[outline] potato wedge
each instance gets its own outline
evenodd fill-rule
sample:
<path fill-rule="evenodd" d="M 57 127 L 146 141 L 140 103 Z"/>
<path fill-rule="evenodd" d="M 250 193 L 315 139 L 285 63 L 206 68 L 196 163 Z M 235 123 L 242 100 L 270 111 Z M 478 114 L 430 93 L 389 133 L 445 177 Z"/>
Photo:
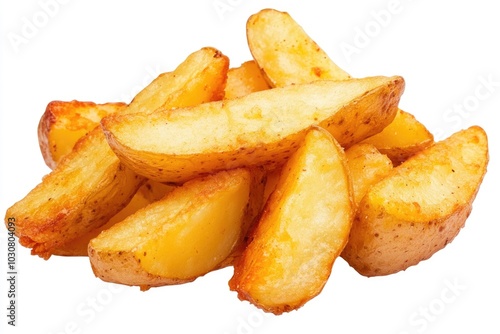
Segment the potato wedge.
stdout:
<path fill-rule="evenodd" d="M 150 205 L 103 232 L 89 243 L 89 257 L 95 275 L 105 281 L 137 286 L 144 290 L 150 287 L 188 282 L 218 268 L 231 253 L 239 240 L 242 233 L 247 205 L 250 199 L 251 175 L 247 169 L 228 170 L 202 178 L 192 180 L 170 192 L 165 198 Z"/>
<path fill-rule="evenodd" d="M 393 161 L 394 165 L 398 165 L 413 155 L 430 146 L 434 143 L 434 137 L 425 126 L 421 123 L 411 114 L 400 109 L 392 123 L 379 133 L 364 140 L 363 142 L 374 145 L 381 153 L 385 154 Z"/>
<path fill-rule="evenodd" d="M 126 104 L 121 102 L 97 104 L 93 102 L 74 101 L 53 101 L 48 104 L 45 111 L 40 120 L 38 128 L 38 137 L 40 149 L 45 162 L 50 169 L 54 169 L 58 162 L 71 151 L 78 140 L 97 126 L 102 118 L 107 115 L 116 112 L 125 108 Z"/>
<path fill-rule="evenodd" d="M 329 57 L 311 38 L 303 29 L 288 13 L 270 9 L 265 9 L 249 17 L 246 28 L 248 44 L 253 57 L 261 68 L 270 85 L 274 87 L 282 87 L 290 85 L 306 83 L 321 79 L 336 80 L 350 79 L 350 75 L 336 65 Z"/>
<path fill-rule="evenodd" d="M 227 82 L 225 88 L 225 99 L 232 99 L 244 96 L 250 93 L 263 90 L 270 89 L 269 85 L 263 76 L 256 62 L 252 60 L 243 63 L 241 66 L 229 69 L 227 76 Z"/>
<path fill-rule="evenodd" d="M 94 229 L 85 234 L 84 234 L 73 240 L 71 240 L 62 245 L 56 246 L 53 251 L 53 255 L 68 256 L 88 256 L 88 245 L 90 240 L 98 236 L 102 231 L 107 229 L 131 215 L 140 209 L 164 197 L 169 192 L 173 190 L 176 186 L 167 185 L 149 180 L 141 186 L 128 204 L 120 211 L 115 215 L 104 225 Z"/>
<path fill-rule="evenodd" d="M 397 105 L 404 88 L 404 80 L 400 77 L 371 77 L 341 81 L 318 81 L 310 84 L 296 85 L 256 92 L 237 99 L 208 103 L 191 108 L 171 110 L 160 110 L 147 114 L 110 115 L 104 118 L 101 123 L 110 145 L 119 158 L 134 171 L 151 179 L 162 182 L 183 182 L 197 176 L 220 170 L 247 166 L 266 165 L 271 168 L 283 164 L 299 144 L 310 127 L 317 124 L 329 130 L 342 145 L 349 146 L 379 131 L 391 122 L 397 111 Z"/>
<path fill-rule="evenodd" d="M 48 259 L 57 247 L 103 225 L 127 204 L 145 179 L 123 165 L 107 145 L 103 132 L 97 127 L 78 142 L 73 151 L 62 160 L 54 170 L 43 178 L 42 182 L 26 195 L 23 199 L 16 203 L 7 210 L 6 217 L 14 217 L 16 221 L 16 234 L 21 245 L 32 249 L 32 254 Z"/>
<path fill-rule="evenodd" d="M 83 102 L 74 100 L 69 102 L 61 101 L 53 101 L 49 103 L 46 110 L 41 119 L 38 129 L 38 137 L 44 159 L 49 167 L 55 168 L 59 161 L 72 151 L 75 143 L 98 125 L 104 116 L 118 111 L 126 107 L 126 103 L 113 103 L 97 104 L 93 102 Z M 140 187 L 127 206 L 110 219 L 106 224 L 62 245 L 58 245 L 53 251 L 53 255 L 72 256 L 88 256 L 88 242 L 103 230 L 108 228 L 150 203 L 159 199 L 175 187 L 148 180 L 144 185 Z M 46 145 L 42 145 L 45 141 Z"/>
<path fill-rule="evenodd" d="M 209 101 L 221 100 L 224 96 L 224 89 L 227 78 L 227 73 L 229 66 L 229 58 L 216 49 L 209 47 L 204 47 L 188 56 L 173 72 L 166 72 L 161 74 L 152 82 L 136 95 L 127 108 L 123 113 L 146 113 L 151 112 L 159 108 L 166 109 L 188 107 Z"/>
<path fill-rule="evenodd" d="M 292 17 L 287 13 L 271 9 L 265 9 L 251 16 L 247 23 L 247 34 L 248 44 L 255 61 L 261 68 L 266 79 L 275 87 L 305 83 L 320 79 L 339 80 L 346 80 L 350 78 L 349 74 L 343 70 L 334 62 L 329 57 L 312 39 Z M 396 166 L 417 152 L 429 146 L 434 142 L 433 135 L 412 115 L 400 109 L 393 122 L 380 133 L 364 141 L 375 145 L 381 153 L 388 155 Z"/>
<path fill-rule="evenodd" d="M 249 245 L 234 266 L 234 274 L 229 283 L 232 290 L 237 291 L 240 299 L 249 301 L 263 310 L 277 314 L 297 309 L 319 294 L 330 275 L 333 264 L 347 242 L 354 213 L 352 187 L 343 150 L 328 132 L 319 128 L 314 128 L 307 133 L 303 143 L 286 164 L 276 189 L 271 196 L 267 204 Z"/>
<path fill-rule="evenodd" d="M 451 242 L 460 231 L 471 211 L 473 202 L 485 174 L 488 162 L 488 145 L 486 133 L 478 125 L 459 131 L 448 138 L 418 153 L 397 167 L 385 178 L 372 187 L 361 202 L 351 232 L 349 242 L 341 256 L 359 273 L 366 276 L 388 275 L 403 270 L 428 258 Z"/>
<path fill-rule="evenodd" d="M 347 158 L 349 170 L 351 174 L 354 192 L 354 201 L 357 207 L 364 196 L 373 185 L 389 174 L 393 167 L 392 161 L 385 155 L 379 152 L 375 146 L 366 143 L 362 144 L 360 143 L 349 148 L 345 153 Z"/>
<path fill-rule="evenodd" d="M 110 218 L 126 206 L 141 185 L 145 182 L 145 178 L 139 176 L 123 165 L 110 148 L 99 126 L 77 142 L 73 151 L 25 197 L 7 210 L 5 222 L 11 217 L 16 219 L 16 233 L 22 245 L 32 249 L 32 254 L 36 254 L 48 259 L 59 246 L 86 234 L 106 224 Z M 160 108 L 184 107 L 218 99 L 222 96 L 229 63 L 229 59 L 215 49 L 205 48 L 190 55 L 174 72 L 161 75 L 137 95 L 134 99 L 121 113 L 134 112 L 147 112 Z"/>

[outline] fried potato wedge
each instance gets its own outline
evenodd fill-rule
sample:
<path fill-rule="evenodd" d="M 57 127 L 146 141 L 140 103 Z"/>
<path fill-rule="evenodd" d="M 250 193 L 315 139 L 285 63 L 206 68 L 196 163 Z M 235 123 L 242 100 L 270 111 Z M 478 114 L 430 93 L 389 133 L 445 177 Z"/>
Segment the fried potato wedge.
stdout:
<path fill-rule="evenodd" d="M 248 45 L 253 57 L 262 70 L 271 86 L 276 87 L 282 87 L 290 85 L 306 83 L 321 79 L 336 80 L 350 79 L 350 75 L 336 65 L 329 57 L 288 13 L 270 9 L 265 9 L 253 15 L 248 19 L 246 28 Z"/>
<path fill-rule="evenodd" d="M 234 266 L 234 274 L 229 283 L 232 290 L 237 291 L 240 299 L 249 301 L 265 311 L 279 314 L 297 309 L 320 293 L 329 277 L 334 262 L 346 245 L 354 213 L 351 183 L 343 150 L 328 132 L 318 128 L 314 128 L 308 132 L 303 143 L 286 164 L 275 191 L 271 195 L 249 245 Z"/>
<path fill-rule="evenodd" d="M 71 151 L 78 140 L 97 126 L 103 117 L 112 113 L 116 112 L 125 108 L 126 104 L 121 102 L 97 104 L 93 102 L 74 101 L 53 101 L 48 104 L 45 111 L 40 120 L 38 128 L 38 137 L 40 149 L 46 165 L 52 169 L 54 169 L 58 162 Z"/>
<path fill-rule="evenodd" d="M 141 186 L 128 204 L 119 212 L 115 215 L 104 225 L 94 229 L 87 233 L 82 235 L 75 239 L 69 241 L 62 245 L 58 245 L 53 251 L 53 255 L 68 256 L 88 256 L 88 245 L 90 240 L 98 236 L 102 231 L 107 229 L 131 215 L 140 209 L 164 197 L 169 192 L 175 188 L 174 186 L 163 184 L 149 180 Z"/>
<path fill-rule="evenodd" d="M 49 103 L 41 119 L 38 129 L 38 136 L 43 156 L 45 161 L 49 167 L 54 168 L 62 158 L 71 152 L 76 142 L 99 124 L 103 116 L 119 111 L 127 105 L 121 102 L 113 103 L 97 104 L 93 102 L 83 102 L 74 100 L 69 102 L 61 101 L 53 101 Z M 148 180 L 144 185 L 140 187 L 127 206 L 110 219 L 106 224 L 62 245 L 58 245 L 53 251 L 53 255 L 72 256 L 88 256 L 88 244 L 90 240 L 98 235 L 102 230 L 106 229 L 154 201 L 158 200 L 175 187 Z M 42 145 L 43 141 L 49 145 Z"/>
<path fill-rule="evenodd" d="M 34 188 L 28 195 L 8 209 L 5 217 L 14 217 L 16 221 L 16 234 L 19 238 L 20 244 L 32 249 L 32 253 L 47 259 L 53 254 L 55 248 L 88 232 L 105 224 L 109 219 L 126 205 L 144 181 L 144 179 L 122 164 L 107 145 L 103 132 L 97 127 L 78 142 L 73 151 L 62 160 L 53 171 L 44 177 L 41 183 Z"/>
<path fill-rule="evenodd" d="M 357 207 L 364 196 L 373 185 L 389 174 L 393 167 L 392 161 L 385 155 L 379 152 L 375 146 L 366 143 L 362 144 L 357 144 L 349 148 L 345 153 L 347 158 L 348 164 L 352 179 L 354 194 L 354 201 Z"/>
<path fill-rule="evenodd" d="M 485 174 L 488 162 L 488 143 L 486 134 L 480 127 L 475 126 L 460 131 L 413 156 L 397 167 L 386 177 L 372 187 L 361 201 L 350 235 L 350 240 L 341 256 L 362 275 L 369 276 L 387 275 L 398 272 L 429 258 L 452 241 L 462 228 L 471 211 L 473 202 Z"/>
<path fill-rule="evenodd" d="M 225 88 L 225 99 L 232 99 L 244 96 L 254 92 L 269 89 L 269 85 L 263 76 L 260 69 L 254 60 L 242 63 L 241 66 L 229 69 L 227 76 L 227 80 Z"/>
<path fill-rule="evenodd" d="M 104 231 L 89 243 L 89 257 L 95 275 L 105 281 L 141 287 L 144 291 L 150 287 L 188 282 L 218 268 L 231 253 L 240 238 L 244 223 L 247 205 L 250 199 L 251 175 L 247 169 L 235 169 L 192 180 L 175 189 L 160 200 L 140 210 L 123 221 Z"/>
<path fill-rule="evenodd" d="M 110 145 L 119 158 L 134 171 L 151 179 L 162 182 L 183 182 L 197 176 L 220 170 L 247 166 L 266 165 L 272 168 L 283 164 L 300 143 L 311 126 L 319 125 L 330 131 L 340 144 L 347 147 L 380 131 L 394 119 L 400 97 L 404 89 L 404 81 L 401 77 L 373 77 L 340 81 L 317 81 L 310 84 L 296 85 L 256 92 L 237 99 L 207 103 L 190 108 L 171 110 L 160 110 L 147 114 L 108 115 L 101 123 Z"/>
<path fill-rule="evenodd" d="M 392 123 L 379 133 L 364 140 L 364 143 L 373 144 L 381 153 L 385 154 L 392 160 L 395 165 L 398 165 L 413 155 L 430 146 L 434 143 L 434 138 L 430 131 L 411 114 L 400 109 Z"/>
<path fill-rule="evenodd" d="M 249 48 L 256 62 L 262 70 L 264 76 L 273 87 L 278 87 L 293 84 L 300 84 L 322 79 L 335 80 L 346 80 L 350 78 L 349 74 L 343 70 L 334 62 L 329 57 L 288 13 L 282 12 L 272 9 L 265 9 L 251 16 L 247 22 L 247 36 Z M 433 135 L 414 116 L 407 112 L 399 110 L 393 122 L 379 133 L 364 141 L 375 145 L 381 153 L 388 155 L 396 166 L 417 152 L 431 145 L 434 141 Z"/>
<path fill-rule="evenodd" d="M 161 74 L 151 83 L 135 96 L 124 113 L 146 113 L 151 112 L 159 108 L 166 109 L 188 107 L 209 101 L 221 100 L 224 96 L 224 88 L 226 83 L 229 66 L 229 58 L 216 49 L 209 47 L 204 47 L 188 56 L 173 72 L 166 72 Z"/>
<path fill-rule="evenodd" d="M 100 127 L 99 126 L 77 142 L 72 152 L 26 196 L 7 210 L 5 222 L 10 218 L 16 218 L 16 233 L 22 245 L 32 249 L 32 254 L 36 254 L 48 259 L 59 246 L 86 234 L 106 224 L 110 218 L 126 206 L 141 185 L 145 182 L 145 178 L 139 176 L 123 165 L 110 148 Z M 183 107 L 215 100 L 222 97 L 229 64 L 229 60 L 216 49 L 204 48 L 190 55 L 172 73 L 161 75 L 139 93 L 129 105 L 119 113 L 136 112 L 146 113 L 161 107 L 166 108 Z"/>

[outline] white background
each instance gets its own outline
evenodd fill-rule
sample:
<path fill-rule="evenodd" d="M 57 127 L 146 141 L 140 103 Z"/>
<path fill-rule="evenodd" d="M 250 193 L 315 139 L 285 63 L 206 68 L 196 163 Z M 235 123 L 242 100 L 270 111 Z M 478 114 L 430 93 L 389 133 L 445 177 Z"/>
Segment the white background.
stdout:
<path fill-rule="evenodd" d="M 500 295 L 498 265 L 500 227 L 497 216 L 499 175 L 499 143 L 498 118 L 493 116 L 500 111 L 500 75 L 498 37 L 500 26 L 495 1 L 366 0 L 360 1 L 250 1 L 233 0 L 177 1 L 114 1 L 43 0 L 1 1 L 0 11 L 1 77 L 0 98 L 1 154 L 0 213 L 4 211 L 37 184 L 48 171 L 39 152 L 36 131 L 38 120 L 50 100 L 129 101 L 135 93 L 161 72 L 173 70 L 188 54 L 204 46 L 214 46 L 230 57 L 233 67 L 251 58 L 246 44 L 245 23 L 249 15 L 267 7 L 288 11 L 338 64 L 354 76 L 383 75 L 402 75 L 407 82 L 400 107 L 412 113 L 440 139 L 459 129 L 475 124 L 482 126 L 489 135 L 491 159 L 489 169 L 466 225 L 454 242 L 428 260 L 403 272 L 387 277 L 364 279 L 339 258 L 324 291 L 300 310 L 277 317 L 266 315 L 247 303 L 239 301 L 226 285 L 233 272 L 228 268 L 207 275 L 189 284 L 153 289 L 142 293 L 138 289 L 107 284 L 94 277 L 87 259 L 54 257 L 47 261 L 30 255 L 26 248 L 18 248 L 17 327 L 7 326 L 6 230 L 0 234 L 0 319 L 3 333 L 119 333 L 123 332 L 182 333 L 281 333 L 289 332 L 344 333 L 499 333 Z"/>

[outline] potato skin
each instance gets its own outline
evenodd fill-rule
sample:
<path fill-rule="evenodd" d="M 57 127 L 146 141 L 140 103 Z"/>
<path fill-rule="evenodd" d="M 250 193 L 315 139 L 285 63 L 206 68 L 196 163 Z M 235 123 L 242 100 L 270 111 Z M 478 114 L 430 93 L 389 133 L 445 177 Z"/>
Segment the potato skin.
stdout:
<path fill-rule="evenodd" d="M 134 256 L 134 252 L 114 251 L 112 250 L 105 252 L 97 250 L 90 243 L 88 247 L 88 254 L 94 274 L 102 280 L 108 282 L 112 282 L 132 286 L 139 286 L 142 291 L 145 291 L 152 287 L 180 284 L 193 281 L 197 278 L 183 279 L 168 278 L 152 274 L 146 271 L 141 267 L 140 260 Z M 121 268 L 117 273 L 116 268 Z"/>
<path fill-rule="evenodd" d="M 471 211 L 473 202 L 483 179 L 488 162 L 488 146 L 486 134 L 480 127 L 474 126 L 468 129 L 460 131 L 446 139 L 420 152 L 392 170 L 388 176 L 373 186 L 361 201 L 351 230 L 349 242 L 341 255 L 351 266 L 361 274 L 367 276 L 378 276 L 396 273 L 429 258 L 453 240 L 464 225 Z"/>

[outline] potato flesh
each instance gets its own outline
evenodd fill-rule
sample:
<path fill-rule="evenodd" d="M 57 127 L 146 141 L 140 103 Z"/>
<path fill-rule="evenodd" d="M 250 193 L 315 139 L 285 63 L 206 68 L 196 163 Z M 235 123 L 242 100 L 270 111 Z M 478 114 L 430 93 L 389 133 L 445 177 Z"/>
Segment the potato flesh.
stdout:
<path fill-rule="evenodd" d="M 222 169 L 261 165 L 277 166 L 283 164 L 296 148 L 310 126 L 318 124 L 331 131 L 339 142 L 347 145 L 363 139 L 392 121 L 397 109 L 397 105 L 405 83 L 400 77 L 371 77 L 340 82 L 330 81 L 318 81 L 311 84 L 298 85 L 257 92 L 235 100 L 208 103 L 191 108 L 171 110 L 159 110 L 151 114 L 111 115 L 103 119 L 102 124 L 110 145 L 123 162 L 138 173 L 156 181 L 182 182 L 196 176 Z"/>
<path fill-rule="evenodd" d="M 463 226 L 472 208 L 472 204 L 485 174 L 488 161 L 488 146 L 486 134 L 480 127 L 475 126 L 461 131 L 438 143 L 422 151 L 394 169 L 387 177 L 372 187 L 361 202 L 351 231 L 350 240 L 342 255 L 352 267 L 362 274 L 368 276 L 388 275 L 403 270 L 428 258 L 451 242 Z"/>
<path fill-rule="evenodd" d="M 434 143 L 434 137 L 422 123 L 421 123 L 411 114 L 400 109 L 392 123 L 379 133 L 362 141 L 374 145 L 380 152 L 388 155 L 395 165 L 398 165 L 413 155 L 430 146 Z"/>
<path fill-rule="evenodd" d="M 461 205 L 467 202 L 476 191 L 482 179 L 487 162 L 487 138 L 479 128 L 474 127 L 467 132 L 461 132 L 422 155 L 416 156 L 412 163 L 401 166 L 384 188 L 381 184 L 374 196 L 379 196 L 377 202 L 385 197 L 387 213 L 403 218 L 409 213 L 419 221 L 428 221 L 434 219 L 437 211 L 445 215 L 450 213 L 456 205 Z M 422 175 L 423 171 L 427 172 L 424 179 Z"/>
<path fill-rule="evenodd" d="M 254 92 L 269 89 L 269 85 L 263 76 L 258 66 L 255 61 L 247 61 L 238 67 L 229 69 L 227 77 L 227 82 L 225 88 L 225 92 L 224 99 L 232 99 L 244 96 Z"/>
<path fill-rule="evenodd" d="M 224 260 L 231 252 L 239 237 L 242 226 L 243 212 L 248 201 L 249 187 L 249 180 L 243 184 L 226 190 L 204 206 L 197 206 L 195 212 L 178 219 L 185 224 L 165 228 L 159 231 L 160 239 L 150 241 L 142 246 L 142 250 L 137 250 L 135 256 L 140 259 L 144 269 L 156 275 L 176 277 L 182 279 L 197 277 L 206 273 Z M 152 256 L 144 255 L 146 251 L 152 250 Z"/>
<path fill-rule="evenodd" d="M 297 84 L 306 83 L 321 79 L 334 80 L 350 79 L 349 75 L 334 63 L 328 56 L 306 33 L 301 26 L 297 24 L 289 14 L 272 9 L 265 9 L 249 17 L 247 24 L 247 39 L 250 50 L 255 60 L 263 70 L 270 84 L 274 87 L 282 87 Z"/>
<path fill-rule="evenodd" d="M 91 102 L 83 102 L 74 100 L 69 102 L 61 101 L 53 101 L 48 104 L 46 110 L 40 120 L 38 128 L 38 134 L 39 144 L 43 158 L 49 168 L 54 169 L 58 162 L 66 155 L 71 152 L 75 144 L 79 139 L 99 125 L 100 120 L 105 116 L 123 109 L 127 105 L 124 103 L 110 103 L 98 104 Z"/>
<path fill-rule="evenodd" d="M 313 129 L 307 135 L 303 144 L 285 165 L 280 179 L 266 206 L 254 233 L 250 237 L 251 241 L 240 260 L 235 263 L 235 272 L 230 282 L 231 289 L 237 291 L 239 298 L 248 300 L 266 311 L 277 314 L 299 308 L 321 291 L 330 274 L 333 263 L 346 244 L 353 216 L 352 190 L 343 151 L 327 132 L 319 129 Z"/>
<path fill-rule="evenodd" d="M 348 167 L 351 174 L 354 193 L 354 200 L 357 207 L 364 196 L 373 185 L 389 174 L 393 167 L 391 160 L 385 155 L 379 152 L 376 147 L 370 144 L 357 144 L 346 150 L 346 155 L 348 163 Z"/>
<path fill-rule="evenodd" d="M 160 201 L 155 202 L 107 230 L 91 241 L 89 248 L 90 259 L 96 275 L 107 281 L 131 285 L 155 286 L 190 281 L 216 268 L 228 257 L 240 238 L 250 194 L 251 176 L 246 169 L 225 171 L 203 178 L 192 180 L 177 188 Z M 133 263 L 129 266 L 116 266 L 115 262 L 124 257 L 128 258 L 127 263 Z"/>

